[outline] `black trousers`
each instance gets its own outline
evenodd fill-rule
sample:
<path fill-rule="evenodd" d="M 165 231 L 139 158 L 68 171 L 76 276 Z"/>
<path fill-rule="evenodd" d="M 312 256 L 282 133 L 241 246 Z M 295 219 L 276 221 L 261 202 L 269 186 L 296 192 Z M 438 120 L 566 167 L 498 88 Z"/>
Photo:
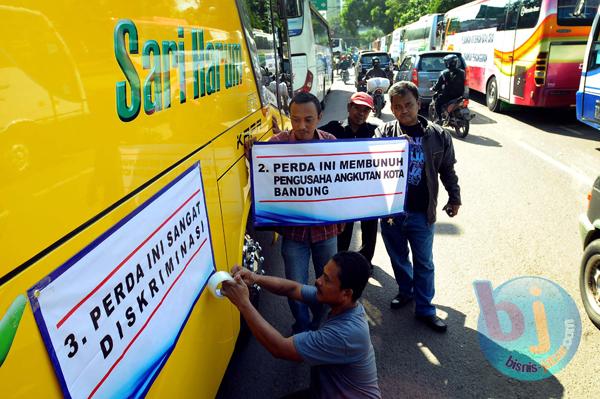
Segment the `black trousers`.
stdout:
<path fill-rule="evenodd" d="M 442 118 L 442 114 L 443 106 L 450 102 L 450 101 L 459 97 L 455 96 L 452 96 L 444 94 L 442 94 L 436 99 L 435 103 L 435 107 L 437 116 L 441 119 Z"/>
<path fill-rule="evenodd" d="M 378 219 L 374 219 L 372 220 L 368 220 L 360 221 L 362 237 L 362 244 L 359 251 L 370 263 L 373 259 L 376 243 L 378 227 Z M 350 222 L 345 225 L 343 232 L 338 237 L 338 251 L 348 251 L 352 237 L 354 222 Z"/>

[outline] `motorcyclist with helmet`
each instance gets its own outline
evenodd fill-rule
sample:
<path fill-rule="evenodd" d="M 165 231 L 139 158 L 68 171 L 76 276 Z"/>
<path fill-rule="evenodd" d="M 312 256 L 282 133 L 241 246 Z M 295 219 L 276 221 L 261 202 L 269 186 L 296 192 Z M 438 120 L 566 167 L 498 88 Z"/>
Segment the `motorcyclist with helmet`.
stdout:
<path fill-rule="evenodd" d="M 441 74 L 436 83 L 431 89 L 434 92 L 442 92 L 435 98 L 435 107 L 438 123 L 441 122 L 441 118 L 443 107 L 451 101 L 465 95 L 465 79 L 466 75 L 464 70 L 458 67 L 459 59 L 456 54 L 449 54 L 443 58 L 446 68 Z"/>
<path fill-rule="evenodd" d="M 365 75 L 365 80 L 376 77 L 387 78 L 388 78 L 386 71 L 384 71 L 381 67 L 379 58 L 375 57 L 372 60 L 372 68 L 367 71 Z"/>
<path fill-rule="evenodd" d="M 340 59 L 339 67 L 343 70 L 346 70 L 350 68 L 351 64 L 349 57 L 350 56 L 344 55 L 342 55 Z"/>

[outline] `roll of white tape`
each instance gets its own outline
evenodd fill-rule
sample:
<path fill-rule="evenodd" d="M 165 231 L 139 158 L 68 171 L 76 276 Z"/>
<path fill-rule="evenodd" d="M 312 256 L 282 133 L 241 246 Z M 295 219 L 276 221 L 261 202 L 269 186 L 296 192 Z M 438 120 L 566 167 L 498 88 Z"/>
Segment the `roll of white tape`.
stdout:
<path fill-rule="evenodd" d="M 221 291 L 222 282 L 228 280 L 234 281 L 229 273 L 224 271 L 220 271 L 213 274 L 210 278 L 208 282 L 208 287 L 211 293 L 217 298 L 223 298 L 224 296 Z"/>

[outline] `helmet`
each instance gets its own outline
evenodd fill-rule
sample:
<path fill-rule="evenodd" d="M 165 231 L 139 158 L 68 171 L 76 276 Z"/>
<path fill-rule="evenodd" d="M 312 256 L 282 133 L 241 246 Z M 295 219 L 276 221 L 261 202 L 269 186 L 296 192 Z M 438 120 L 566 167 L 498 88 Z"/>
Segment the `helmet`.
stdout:
<path fill-rule="evenodd" d="M 374 67 L 380 64 L 380 62 L 379 58 L 375 57 L 372 60 L 373 67 Z"/>
<path fill-rule="evenodd" d="M 450 54 L 446 56 L 443 59 L 446 67 L 450 69 L 456 69 L 458 65 L 458 56 L 455 54 Z"/>

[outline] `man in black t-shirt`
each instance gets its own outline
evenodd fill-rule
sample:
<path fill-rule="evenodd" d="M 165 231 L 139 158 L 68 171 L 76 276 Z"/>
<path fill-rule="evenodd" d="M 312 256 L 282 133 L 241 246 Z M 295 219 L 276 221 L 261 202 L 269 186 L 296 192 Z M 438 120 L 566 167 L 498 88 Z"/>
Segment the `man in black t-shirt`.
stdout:
<path fill-rule="evenodd" d="M 439 188 L 438 175 L 449 195 L 449 200 L 443 209 L 452 218 L 458 213 L 461 203 L 458 179 L 454 169 L 455 156 L 451 138 L 442 128 L 417 115 L 420 105 L 418 89 L 413 83 L 403 81 L 395 84 L 389 89 L 389 94 L 395 121 L 389 122 L 377 129 L 376 137 L 407 137 L 410 143 L 406 193 L 405 212 L 398 216 L 381 220 L 381 232 L 392 266 L 399 290 L 390 305 L 394 310 L 415 299 L 415 317 L 437 332 L 445 332 L 448 326 L 436 314 L 436 309 L 432 302 L 435 293 L 434 280 L 434 267 L 432 251 L 438 192 Z M 412 263 L 408 258 L 412 251 Z"/>
<path fill-rule="evenodd" d="M 363 92 L 357 92 L 351 96 L 347 105 L 348 115 L 347 119 L 343 121 L 332 121 L 321 127 L 319 129 L 332 134 L 338 139 L 372 138 L 378 126 L 367 122 L 367 119 L 373 107 L 373 101 L 371 96 Z M 371 263 L 375 250 L 378 226 L 378 219 L 361 220 L 362 243 L 359 252 Z M 338 237 L 337 247 L 339 251 L 348 251 L 352 237 L 354 223 L 346 223 L 344 230 Z"/>

